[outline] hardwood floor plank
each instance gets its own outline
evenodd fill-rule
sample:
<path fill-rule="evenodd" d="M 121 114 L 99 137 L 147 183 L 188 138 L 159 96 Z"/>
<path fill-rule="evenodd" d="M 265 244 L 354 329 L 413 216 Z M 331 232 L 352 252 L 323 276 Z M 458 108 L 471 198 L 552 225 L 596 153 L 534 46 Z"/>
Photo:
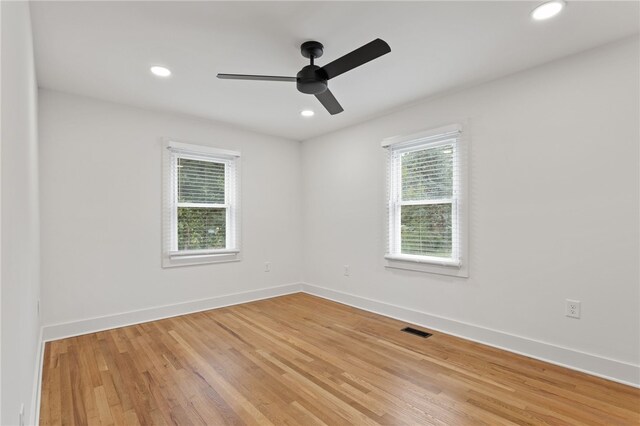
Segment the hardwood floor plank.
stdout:
<path fill-rule="evenodd" d="M 94 396 L 98 411 L 99 415 L 99 420 L 101 425 L 113 425 L 114 422 L 106 393 L 103 386 L 98 386 L 93 389 L 94 393 Z"/>
<path fill-rule="evenodd" d="M 65 425 L 74 425 L 76 424 L 74 416 L 74 405 L 71 381 L 71 377 L 68 360 L 68 355 L 66 352 L 59 355 L 59 361 L 60 367 L 59 371 L 61 388 L 59 396 L 61 409 L 60 422 Z"/>
<path fill-rule="evenodd" d="M 49 342 L 45 345 L 40 421 L 43 425 L 334 425 L 624 425 L 640 425 L 640 390 L 437 332 L 427 340 L 401 332 L 403 322 L 301 293 Z"/>

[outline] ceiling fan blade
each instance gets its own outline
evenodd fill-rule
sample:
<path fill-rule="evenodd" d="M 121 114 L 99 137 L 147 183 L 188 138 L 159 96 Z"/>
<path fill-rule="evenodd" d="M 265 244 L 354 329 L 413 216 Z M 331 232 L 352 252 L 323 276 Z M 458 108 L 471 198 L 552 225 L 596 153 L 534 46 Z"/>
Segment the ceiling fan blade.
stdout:
<path fill-rule="evenodd" d="M 296 82 L 296 77 L 273 76 L 257 75 L 232 74 L 217 74 L 217 77 L 221 79 L 229 79 L 246 80 L 269 81 L 294 82 Z"/>
<path fill-rule="evenodd" d="M 331 79 L 348 71 L 390 52 L 391 50 L 388 44 L 384 41 L 380 39 L 377 39 L 337 59 L 318 70 L 326 75 L 327 79 Z"/>
<path fill-rule="evenodd" d="M 334 115 L 344 111 L 342 107 L 333 95 L 329 89 L 327 89 L 323 92 L 314 96 L 318 99 L 331 115 Z"/>

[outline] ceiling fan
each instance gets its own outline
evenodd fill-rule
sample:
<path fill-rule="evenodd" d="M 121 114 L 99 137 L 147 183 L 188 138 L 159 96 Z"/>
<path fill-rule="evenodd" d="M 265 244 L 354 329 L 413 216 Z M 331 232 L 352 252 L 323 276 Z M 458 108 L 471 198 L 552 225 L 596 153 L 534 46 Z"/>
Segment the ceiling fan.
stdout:
<path fill-rule="evenodd" d="M 336 77 L 383 55 L 391 51 L 389 45 L 381 39 L 376 39 L 371 42 L 345 55 L 322 67 L 315 65 L 314 60 L 323 56 L 323 45 L 316 41 L 307 41 L 301 45 L 301 52 L 304 57 L 310 59 L 310 64 L 302 68 L 296 77 L 234 74 L 217 74 L 217 78 L 224 79 L 251 80 L 290 82 L 296 82 L 298 91 L 307 94 L 314 94 L 331 115 L 338 114 L 344 110 L 328 88 L 328 80 Z"/>

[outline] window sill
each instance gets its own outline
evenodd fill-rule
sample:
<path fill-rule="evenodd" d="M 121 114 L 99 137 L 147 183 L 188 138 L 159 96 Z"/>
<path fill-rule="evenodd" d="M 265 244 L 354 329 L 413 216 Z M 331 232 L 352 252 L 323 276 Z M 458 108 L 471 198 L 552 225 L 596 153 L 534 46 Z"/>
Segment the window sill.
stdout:
<path fill-rule="evenodd" d="M 385 268 L 407 270 L 435 274 L 444 275 L 467 278 L 468 276 L 468 269 L 466 263 L 462 263 L 458 261 L 444 260 L 433 257 L 433 258 L 423 256 L 399 255 L 385 254 Z"/>
<path fill-rule="evenodd" d="M 402 255 L 390 254 L 386 254 L 385 259 L 397 261 L 409 262 L 425 264 L 430 264 L 434 265 L 454 267 L 459 268 L 461 263 L 458 261 L 443 259 L 436 257 L 410 255 L 400 254 Z"/>
<path fill-rule="evenodd" d="M 238 250 L 221 251 L 207 252 L 207 251 L 187 253 L 178 253 L 174 252 L 163 255 L 162 267 L 164 268 L 195 265 L 215 263 L 223 263 L 239 261 L 241 260 L 240 253 Z"/>

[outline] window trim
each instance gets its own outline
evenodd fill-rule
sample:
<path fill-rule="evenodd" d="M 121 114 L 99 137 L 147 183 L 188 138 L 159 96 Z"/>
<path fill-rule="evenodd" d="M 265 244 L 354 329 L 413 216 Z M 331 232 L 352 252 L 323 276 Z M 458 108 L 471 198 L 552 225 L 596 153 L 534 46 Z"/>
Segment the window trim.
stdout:
<path fill-rule="evenodd" d="M 462 124 L 454 124 L 423 131 L 418 133 L 391 137 L 383 140 L 382 147 L 387 149 L 387 170 L 388 174 L 386 235 L 387 245 L 384 255 L 384 266 L 388 268 L 399 269 L 462 277 L 468 277 L 468 215 L 467 190 L 468 168 L 466 163 L 467 143 L 469 138 L 463 137 Z M 398 154 L 423 149 L 427 146 L 433 148 L 438 146 L 451 144 L 454 139 L 453 148 L 453 157 L 458 173 L 454 173 L 454 188 L 458 188 L 458 195 L 448 199 L 428 201 L 408 201 L 402 202 L 397 199 L 400 195 L 394 193 L 398 186 L 401 170 L 398 164 L 392 162 L 400 160 Z M 398 225 L 401 205 L 418 205 L 440 203 L 452 204 L 452 211 L 455 216 L 452 221 L 453 233 L 457 233 L 458 237 L 452 240 L 452 258 L 445 258 L 430 256 L 412 255 L 399 253 L 400 241 L 401 236 Z"/>
<path fill-rule="evenodd" d="M 179 142 L 171 138 L 164 138 L 162 142 L 163 162 L 163 225 L 162 248 L 162 267 L 168 267 L 237 261 L 241 260 L 240 239 L 240 152 L 183 142 Z M 177 177 L 174 168 L 178 157 L 207 161 L 221 162 L 225 163 L 225 203 L 206 205 L 213 208 L 226 208 L 226 249 L 183 250 L 179 251 L 176 246 L 177 238 L 177 208 L 183 205 L 194 203 L 176 203 Z M 193 205 L 202 206 L 204 204 L 196 203 Z"/>

